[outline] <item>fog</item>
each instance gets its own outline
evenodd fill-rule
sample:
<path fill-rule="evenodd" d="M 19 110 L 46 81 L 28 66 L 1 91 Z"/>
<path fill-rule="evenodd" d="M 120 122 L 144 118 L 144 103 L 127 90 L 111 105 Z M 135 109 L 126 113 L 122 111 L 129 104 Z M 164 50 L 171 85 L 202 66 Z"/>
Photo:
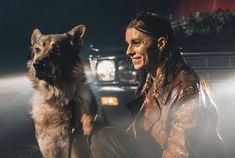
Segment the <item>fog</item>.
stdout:
<path fill-rule="evenodd" d="M 0 157 L 14 157 L 12 152 L 13 148 L 15 150 L 15 154 L 22 155 L 26 154 L 30 150 L 36 150 L 37 148 L 35 141 L 34 134 L 33 125 L 29 113 L 30 108 L 29 101 L 33 91 L 31 83 L 25 74 L 17 74 L 19 75 L 1 77 L 0 80 L 0 139 L 1 143 L 0 152 Z M 218 107 L 219 113 L 219 127 L 227 149 L 228 155 L 231 158 L 235 156 L 235 152 L 234 148 L 235 144 L 234 134 L 235 128 L 234 124 L 235 120 L 235 99 L 234 101 L 235 93 L 235 76 L 231 78 L 224 77 L 224 79 L 217 82 L 209 83 L 211 89 L 214 96 L 215 101 Z"/>
<path fill-rule="evenodd" d="M 231 78 L 228 78 L 224 77 L 225 79 L 216 83 L 211 84 L 211 89 L 214 95 L 214 99 L 217 105 L 219 113 L 219 123 L 220 131 L 225 143 L 229 157 L 231 157 L 231 158 L 235 156 L 235 141 L 234 137 L 235 125 L 234 126 L 235 118 L 235 99 L 234 101 L 235 95 L 235 76 Z"/>

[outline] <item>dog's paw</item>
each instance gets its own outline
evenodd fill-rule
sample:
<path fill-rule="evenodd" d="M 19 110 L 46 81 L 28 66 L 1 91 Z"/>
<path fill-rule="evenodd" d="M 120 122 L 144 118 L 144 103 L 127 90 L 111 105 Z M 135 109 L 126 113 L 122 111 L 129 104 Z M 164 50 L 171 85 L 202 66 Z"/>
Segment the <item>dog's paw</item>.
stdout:
<path fill-rule="evenodd" d="M 87 114 L 83 114 L 81 118 L 82 127 L 84 135 L 90 135 L 90 134 L 92 130 L 92 123 L 91 123 L 92 121 L 92 117 L 91 116 Z"/>

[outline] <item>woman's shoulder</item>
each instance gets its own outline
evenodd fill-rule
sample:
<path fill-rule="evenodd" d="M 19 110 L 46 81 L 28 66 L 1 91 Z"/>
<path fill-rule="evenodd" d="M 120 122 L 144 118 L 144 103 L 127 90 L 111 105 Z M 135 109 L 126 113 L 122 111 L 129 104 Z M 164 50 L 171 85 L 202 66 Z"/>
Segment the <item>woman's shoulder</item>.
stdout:
<path fill-rule="evenodd" d="M 179 98 L 188 97 L 197 93 L 198 91 L 198 84 L 200 80 L 199 76 L 197 75 L 195 71 L 190 68 L 188 68 L 186 67 L 179 70 L 178 74 L 176 76 L 173 87 L 172 86 L 173 90 L 177 90 L 180 96 L 179 97 Z"/>
<path fill-rule="evenodd" d="M 192 69 L 181 69 L 178 73 L 175 80 L 175 85 L 172 89 L 172 95 L 175 95 L 175 97 L 173 97 L 178 99 L 174 102 L 178 105 L 180 105 L 187 101 L 194 99 L 195 99 L 201 102 L 201 104 L 198 104 L 200 108 L 209 110 L 208 109 L 215 111 L 214 110 L 216 111 L 216 106 L 213 100 L 213 97 L 210 90 L 205 81 L 200 78 Z"/>

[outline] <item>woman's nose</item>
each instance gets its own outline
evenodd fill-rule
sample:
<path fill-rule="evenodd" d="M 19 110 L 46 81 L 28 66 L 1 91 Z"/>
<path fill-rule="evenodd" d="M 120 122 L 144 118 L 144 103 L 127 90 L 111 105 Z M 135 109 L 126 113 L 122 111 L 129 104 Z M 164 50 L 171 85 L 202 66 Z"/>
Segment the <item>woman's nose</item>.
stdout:
<path fill-rule="evenodd" d="M 129 46 L 126 51 L 126 55 L 131 56 L 135 55 L 134 54 L 133 48 L 132 50 Z"/>

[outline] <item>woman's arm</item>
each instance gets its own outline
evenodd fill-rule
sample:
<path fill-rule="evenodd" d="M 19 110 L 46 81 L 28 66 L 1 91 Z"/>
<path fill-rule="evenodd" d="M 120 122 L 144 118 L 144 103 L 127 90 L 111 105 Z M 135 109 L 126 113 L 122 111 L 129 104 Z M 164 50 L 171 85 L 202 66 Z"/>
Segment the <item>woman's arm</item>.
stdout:
<path fill-rule="evenodd" d="M 187 145 L 187 142 L 194 128 L 197 126 L 196 111 L 198 108 L 198 97 L 191 99 L 178 106 L 179 106 L 177 110 L 172 114 L 173 118 L 170 124 L 170 130 L 167 142 L 166 147 L 163 152 L 162 158 L 185 158 L 189 157 L 190 153 Z"/>

